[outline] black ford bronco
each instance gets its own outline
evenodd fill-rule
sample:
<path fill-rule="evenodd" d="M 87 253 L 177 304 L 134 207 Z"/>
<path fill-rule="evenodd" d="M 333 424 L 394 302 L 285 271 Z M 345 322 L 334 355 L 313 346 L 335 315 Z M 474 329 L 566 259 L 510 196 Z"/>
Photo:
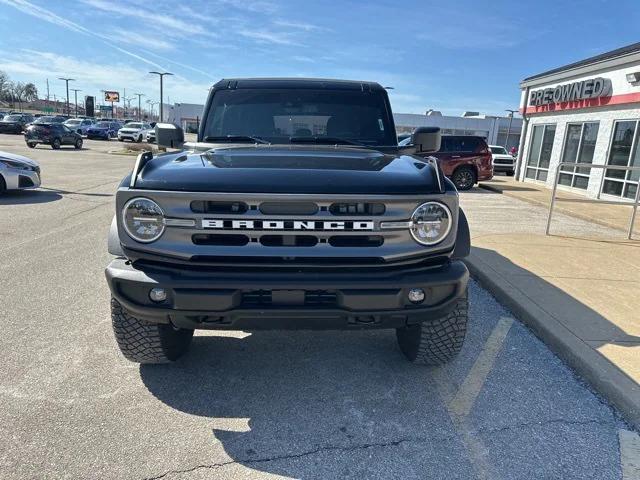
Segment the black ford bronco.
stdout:
<path fill-rule="evenodd" d="M 457 191 L 432 158 L 412 154 L 439 150 L 439 129 L 417 129 L 408 146 L 398 146 L 387 90 L 376 83 L 312 79 L 225 79 L 212 86 L 204 111 L 196 143 L 185 143 L 182 129 L 168 123 L 155 126 L 158 145 L 180 149 L 162 155 L 141 154 L 116 193 L 116 212 L 109 235 L 109 252 L 115 256 L 105 272 L 111 292 L 112 323 L 117 342 L 126 359 L 142 363 L 173 362 L 187 350 L 195 329 L 396 329 L 400 349 L 413 363 L 439 365 L 453 358 L 462 347 L 467 325 L 467 270 L 461 259 L 469 253 L 470 239 L 467 221 L 459 206 Z"/>

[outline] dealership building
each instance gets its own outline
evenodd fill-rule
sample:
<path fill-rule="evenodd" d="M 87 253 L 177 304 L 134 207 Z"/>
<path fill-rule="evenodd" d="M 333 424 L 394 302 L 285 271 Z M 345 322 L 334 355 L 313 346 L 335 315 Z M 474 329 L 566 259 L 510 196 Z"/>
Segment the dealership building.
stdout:
<path fill-rule="evenodd" d="M 553 187 L 559 162 L 569 162 L 576 164 L 562 167 L 558 181 L 560 188 L 594 197 L 617 199 L 635 199 L 640 173 L 608 169 L 592 169 L 579 166 L 586 164 L 628 166 L 640 166 L 640 42 L 631 45 L 526 78 L 521 83 L 521 96 L 520 111 L 523 115 L 517 174 L 520 181 L 541 183 L 549 187 Z"/>

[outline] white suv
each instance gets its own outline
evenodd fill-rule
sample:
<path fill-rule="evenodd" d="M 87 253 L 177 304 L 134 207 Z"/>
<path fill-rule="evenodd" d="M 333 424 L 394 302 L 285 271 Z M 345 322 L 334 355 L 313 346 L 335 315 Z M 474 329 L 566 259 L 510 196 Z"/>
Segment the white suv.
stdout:
<path fill-rule="evenodd" d="M 130 122 L 118 130 L 117 135 L 119 141 L 123 141 L 126 139 L 131 141 L 140 142 L 145 139 L 146 131 L 152 127 L 148 123 L 138 122 Z"/>
<path fill-rule="evenodd" d="M 507 150 L 503 146 L 489 145 L 492 156 L 493 163 L 494 173 L 500 172 L 504 172 L 508 176 L 513 176 L 515 168 L 515 160 L 513 156 L 507 152 Z"/>

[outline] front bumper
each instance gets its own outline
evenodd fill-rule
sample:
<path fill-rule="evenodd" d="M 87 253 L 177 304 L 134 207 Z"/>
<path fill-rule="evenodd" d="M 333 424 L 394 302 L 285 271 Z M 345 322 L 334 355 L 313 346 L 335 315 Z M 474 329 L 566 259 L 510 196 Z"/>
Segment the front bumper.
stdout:
<path fill-rule="evenodd" d="M 156 269 L 150 266 L 140 270 L 123 258 L 116 258 L 106 269 L 106 277 L 113 297 L 136 317 L 155 323 L 171 323 L 180 328 L 249 330 L 268 329 L 319 329 L 394 328 L 445 316 L 453 309 L 457 300 L 465 293 L 469 276 L 466 266 L 460 261 L 454 261 L 442 266 L 404 271 L 373 273 L 324 273 L 274 272 L 259 270 L 251 274 L 240 272 L 202 272 L 170 268 Z M 410 288 L 422 288 L 426 294 L 424 302 L 418 306 L 408 301 L 407 294 Z M 149 290 L 158 287 L 167 290 L 167 301 L 157 304 L 149 299 Z"/>
<path fill-rule="evenodd" d="M 123 139 L 121 140 L 128 139 L 126 140 L 136 141 L 140 134 L 132 133 L 118 133 L 117 135 L 118 139 Z"/>
<path fill-rule="evenodd" d="M 94 132 L 87 132 L 87 138 L 92 139 L 109 139 L 109 133 L 106 131 L 102 132 L 98 132 L 92 131 Z"/>
<path fill-rule="evenodd" d="M 494 164 L 494 172 L 507 172 L 514 171 L 516 165 L 512 164 Z"/>

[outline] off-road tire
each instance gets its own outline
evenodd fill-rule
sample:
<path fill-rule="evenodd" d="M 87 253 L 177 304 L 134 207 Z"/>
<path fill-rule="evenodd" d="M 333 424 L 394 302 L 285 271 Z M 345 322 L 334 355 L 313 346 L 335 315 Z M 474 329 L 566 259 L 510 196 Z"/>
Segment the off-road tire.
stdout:
<path fill-rule="evenodd" d="M 112 298 L 111 305 L 112 326 L 117 343 L 123 355 L 130 361 L 145 364 L 169 363 L 176 360 L 187 351 L 193 336 L 193 330 L 183 329 L 175 329 L 171 324 L 160 324 L 150 323 L 132 316 L 118 301 Z"/>
<path fill-rule="evenodd" d="M 57 138 L 53 140 L 51 144 L 52 148 L 52 149 L 56 150 L 61 148 L 61 141 Z"/>
<path fill-rule="evenodd" d="M 397 340 L 401 350 L 412 363 L 420 365 L 442 365 L 453 359 L 462 348 L 467 329 L 468 311 L 468 301 L 466 291 L 464 296 L 458 300 L 454 308 L 447 316 L 433 320 L 429 320 L 419 324 L 396 329 Z"/>
<path fill-rule="evenodd" d="M 474 186 L 477 181 L 477 176 L 475 171 L 472 167 L 466 166 L 461 166 L 456 169 L 452 175 L 451 179 L 454 184 L 459 191 L 463 191 L 470 190 Z"/>

